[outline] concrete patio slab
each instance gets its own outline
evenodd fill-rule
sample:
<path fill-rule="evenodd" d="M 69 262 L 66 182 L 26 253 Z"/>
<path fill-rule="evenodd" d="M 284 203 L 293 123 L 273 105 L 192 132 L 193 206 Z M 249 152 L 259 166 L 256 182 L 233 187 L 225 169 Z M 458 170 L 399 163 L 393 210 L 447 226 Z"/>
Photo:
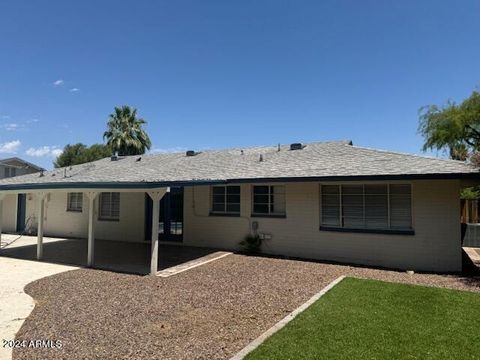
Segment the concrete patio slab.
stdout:
<path fill-rule="evenodd" d="M 134 274 L 146 275 L 150 273 L 150 243 L 146 242 L 99 240 L 95 240 L 94 268 Z M 87 267 L 87 239 L 72 239 L 44 237 L 43 261 L 47 262 L 65 264 L 83 267 Z M 219 250 L 213 249 L 174 245 L 160 244 L 159 251 L 158 270 L 163 270 L 210 255 Z M 36 248 L 37 238 L 33 236 L 2 235 L 2 243 L 9 243 L 0 250 L 0 256 L 10 257 L 29 260 L 36 260 Z"/>
<path fill-rule="evenodd" d="M 0 341 L 7 340 L 14 340 L 17 333 L 26 318 L 34 308 L 35 304 L 32 298 L 24 292 L 24 287 L 31 282 L 45 277 L 63 272 L 72 270 L 78 268 L 72 266 L 53 264 L 10 258 L 0 257 L 1 286 L 0 297 Z M 12 355 L 12 348 L 0 346 L 0 359 L 10 359 Z"/>

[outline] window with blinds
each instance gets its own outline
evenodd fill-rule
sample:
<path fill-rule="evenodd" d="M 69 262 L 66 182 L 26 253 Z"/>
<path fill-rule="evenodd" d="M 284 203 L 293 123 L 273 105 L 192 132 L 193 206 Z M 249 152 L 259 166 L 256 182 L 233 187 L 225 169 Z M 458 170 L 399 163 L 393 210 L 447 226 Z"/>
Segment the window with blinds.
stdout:
<path fill-rule="evenodd" d="M 107 193 L 101 193 L 99 201 L 99 220 L 119 220 L 120 212 L 120 193 L 116 192 L 109 192 Z"/>
<path fill-rule="evenodd" d="M 412 230 L 411 203 L 411 184 L 378 184 L 370 185 L 321 185 L 321 222 L 323 226 L 356 229 L 397 230 Z"/>
<path fill-rule="evenodd" d="M 83 204 L 83 193 L 79 192 L 74 192 L 76 193 L 68 193 L 67 206 L 67 211 L 78 212 L 82 212 Z"/>

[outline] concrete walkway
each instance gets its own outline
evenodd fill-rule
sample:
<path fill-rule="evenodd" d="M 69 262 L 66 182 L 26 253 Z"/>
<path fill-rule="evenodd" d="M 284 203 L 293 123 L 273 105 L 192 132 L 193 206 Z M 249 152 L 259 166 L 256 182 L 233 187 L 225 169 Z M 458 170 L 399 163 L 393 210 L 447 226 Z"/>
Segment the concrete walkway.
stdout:
<path fill-rule="evenodd" d="M 3 347 L 3 340 L 14 340 L 16 334 L 26 318 L 31 312 L 35 305 L 33 299 L 23 291 L 25 286 L 29 283 L 44 277 L 70 270 L 77 269 L 77 267 L 24 260 L 2 257 L 0 257 L 0 275 L 1 273 L 0 294 L 0 359 L 11 359 L 12 349 Z M 32 341 L 38 339 L 28 339 Z"/>

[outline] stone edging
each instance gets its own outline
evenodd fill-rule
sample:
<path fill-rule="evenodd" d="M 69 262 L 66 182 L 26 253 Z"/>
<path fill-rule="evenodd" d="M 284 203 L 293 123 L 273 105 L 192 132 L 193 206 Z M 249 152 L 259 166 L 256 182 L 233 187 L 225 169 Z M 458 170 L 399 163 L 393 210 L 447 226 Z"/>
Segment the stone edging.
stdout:
<path fill-rule="evenodd" d="M 194 260 L 189 261 L 176 266 L 171 267 L 157 272 L 156 276 L 163 277 L 167 277 L 178 274 L 205 264 L 215 261 L 232 254 L 232 252 L 219 251 L 214 253 L 213 253 Z"/>
<path fill-rule="evenodd" d="M 268 338 L 281 329 L 291 321 L 298 315 L 319 299 L 336 285 L 343 280 L 346 276 L 341 276 L 336 279 L 330 283 L 319 292 L 312 297 L 306 302 L 292 312 L 254 340 L 232 357 L 230 360 L 241 360 L 248 354 L 254 350 L 258 347 Z"/>

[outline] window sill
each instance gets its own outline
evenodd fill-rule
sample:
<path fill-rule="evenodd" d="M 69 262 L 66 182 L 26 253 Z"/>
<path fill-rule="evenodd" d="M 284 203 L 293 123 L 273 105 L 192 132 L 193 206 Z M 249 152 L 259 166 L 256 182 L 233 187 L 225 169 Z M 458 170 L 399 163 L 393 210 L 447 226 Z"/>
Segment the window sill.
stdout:
<path fill-rule="evenodd" d="M 286 218 L 286 214 L 251 214 L 251 217 L 254 218 Z"/>
<path fill-rule="evenodd" d="M 115 219 L 103 218 L 98 218 L 98 221 L 114 222 L 119 222 L 119 219 Z"/>
<path fill-rule="evenodd" d="M 216 216 L 221 217 L 240 217 L 240 214 L 232 213 L 221 213 L 211 212 L 210 211 L 209 216 L 216 217 Z"/>
<path fill-rule="evenodd" d="M 67 209 L 66 212 L 77 213 L 81 213 L 84 211 L 80 210 Z"/>
<path fill-rule="evenodd" d="M 411 235 L 409 236 L 415 235 L 415 231 L 413 230 L 405 230 L 383 229 L 362 229 L 346 228 L 332 227 L 324 226 L 320 226 L 320 231 L 332 231 L 336 232 L 357 233 L 366 233 L 377 234 L 400 235 Z"/>

